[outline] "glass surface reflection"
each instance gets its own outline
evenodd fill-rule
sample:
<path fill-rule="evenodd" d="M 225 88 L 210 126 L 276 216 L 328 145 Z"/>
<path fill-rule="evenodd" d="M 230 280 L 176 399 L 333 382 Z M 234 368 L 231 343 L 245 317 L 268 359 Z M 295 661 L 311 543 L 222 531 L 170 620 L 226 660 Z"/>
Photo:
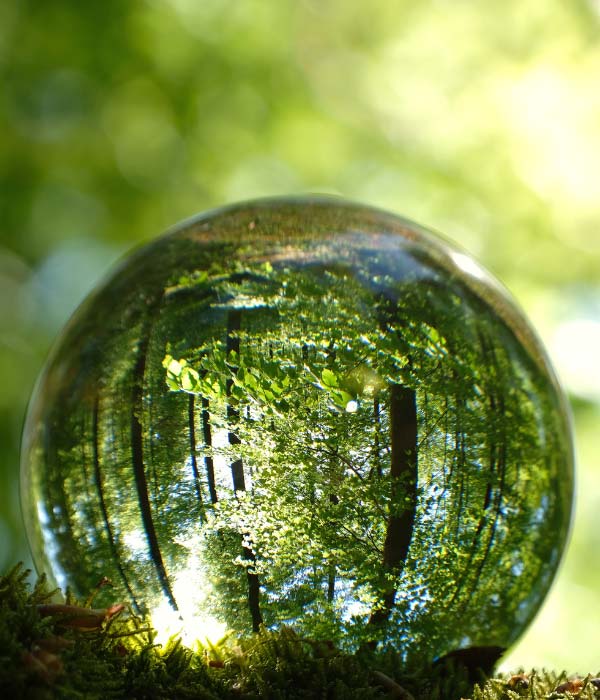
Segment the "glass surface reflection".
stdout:
<path fill-rule="evenodd" d="M 190 220 L 130 257 L 78 310 L 56 345 L 32 401 L 26 428 L 23 467 L 24 511 L 36 565 L 83 596 L 104 576 L 110 576 L 121 596 L 139 611 L 166 610 L 239 634 L 286 624 L 313 638 L 327 639 L 350 651 L 372 644 L 391 645 L 408 658 L 432 659 L 458 647 L 512 644 L 535 614 L 554 576 L 568 531 L 573 484 L 570 431 L 563 398 L 534 334 L 498 284 L 467 257 L 413 224 L 381 212 L 333 200 L 265 200 L 229 208 Z"/>

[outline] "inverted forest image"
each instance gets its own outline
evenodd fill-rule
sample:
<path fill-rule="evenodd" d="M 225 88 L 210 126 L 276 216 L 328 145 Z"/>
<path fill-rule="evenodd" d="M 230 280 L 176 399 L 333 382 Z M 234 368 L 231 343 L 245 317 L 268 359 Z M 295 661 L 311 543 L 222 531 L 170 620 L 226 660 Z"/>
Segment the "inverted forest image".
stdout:
<path fill-rule="evenodd" d="M 511 302 L 468 257 L 411 224 L 381 212 L 333 200 L 262 200 L 193 219 L 126 259 L 76 313 L 54 349 L 30 410 L 26 436 L 24 510 L 36 564 L 83 596 L 105 575 L 135 611 L 152 613 L 164 606 L 186 619 L 241 635 L 285 626 L 348 650 L 393 647 L 407 660 L 431 659 L 461 647 L 511 644 L 535 614 L 553 578 L 567 535 L 573 484 L 569 432 L 559 391 L 539 344 Z"/>

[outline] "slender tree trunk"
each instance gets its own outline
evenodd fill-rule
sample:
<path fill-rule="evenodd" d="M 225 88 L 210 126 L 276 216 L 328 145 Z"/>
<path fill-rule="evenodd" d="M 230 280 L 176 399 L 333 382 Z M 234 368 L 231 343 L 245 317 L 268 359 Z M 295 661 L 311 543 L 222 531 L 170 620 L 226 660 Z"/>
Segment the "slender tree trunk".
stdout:
<path fill-rule="evenodd" d="M 121 562 L 121 556 L 118 550 L 111 523 L 110 522 L 105 498 L 100 459 L 99 442 L 99 396 L 96 395 L 94 401 L 92 412 L 92 442 L 93 456 L 92 454 L 94 482 L 97 492 L 105 531 L 107 535 L 110 553 L 122 581 L 128 593 L 136 612 L 140 613 L 141 609 L 137 601 L 136 597 L 128 580 Z"/>
<path fill-rule="evenodd" d="M 452 483 L 455 477 L 455 471 L 460 482 L 459 491 L 459 495 L 456 514 L 456 521 L 455 538 L 458 539 L 461 533 L 462 517 L 465 503 L 466 503 L 465 492 L 465 474 L 467 473 L 466 436 L 464 432 L 464 427 L 466 403 L 464 398 L 456 396 L 455 421 L 454 441 L 455 445 L 451 471 L 448 481 Z"/>
<path fill-rule="evenodd" d="M 83 474 L 84 482 L 87 494 L 89 499 L 89 493 L 88 486 L 90 483 L 90 476 L 88 472 L 88 461 L 86 451 L 86 425 L 85 416 L 82 416 L 80 428 L 81 432 L 80 445 L 80 456 Z"/>
<path fill-rule="evenodd" d="M 384 542 L 382 567 L 385 577 L 382 582 L 382 605 L 373 611 L 369 619 L 369 625 L 377 626 L 386 622 L 389 618 L 393 608 L 397 591 L 395 583 L 389 581 L 400 574 L 409 550 L 415 520 L 417 483 L 417 447 L 418 441 L 416 391 L 394 383 L 390 387 L 390 429 L 391 451 L 390 486 L 391 492 L 390 509 Z"/>
<path fill-rule="evenodd" d="M 336 571 L 336 565 L 334 561 L 329 564 L 328 577 L 328 581 L 327 600 L 330 604 L 334 601 L 335 595 Z"/>
<path fill-rule="evenodd" d="M 212 448 L 212 432 L 210 420 L 209 400 L 203 396 L 202 401 L 202 415 L 203 437 L 205 446 L 209 452 Z M 204 459 L 210 498 L 212 504 L 216 504 L 218 501 L 215 478 L 214 461 L 211 454 L 206 454 Z"/>
<path fill-rule="evenodd" d="M 248 547 L 242 546 L 243 558 L 250 563 L 246 568 L 248 591 L 248 604 L 252 622 L 253 631 L 258 632 L 263 621 L 260 605 L 260 580 L 254 569 L 256 558 L 254 552 Z M 241 329 L 241 310 L 233 309 L 228 313 L 227 344 L 226 348 L 228 358 L 234 352 L 238 358 L 240 351 L 240 344 L 239 337 L 235 334 Z M 230 399 L 227 404 L 227 420 L 229 428 L 228 441 L 231 446 L 241 445 L 241 441 L 234 427 L 239 423 L 239 411 Z M 234 492 L 246 490 L 243 461 L 241 457 L 231 462 L 231 470 Z M 233 384 L 233 380 L 227 380 L 226 390 L 227 396 L 230 397 Z"/>
<path fill-rule="evenodd" d="M 335 587 L 337 575 L 337 566 L 338 562 L 336 557 L 330 557 L 327 567 L 327 602 L 332 603 L 335 597 Z M 339 502 L 339 498 L 336 492 L 339 486 L 339 478 L 336 478 L 335 471 L 336 467 L 335 460 L 330 457 L 330 464 L 331 476 L 329 486 L 331 492 L 329 496 L 329 500 L 333 507 L 337 506 Z M 327 525 L 335 536 L 339 529 L 339 523 L 334 520 Z"/>
<path fill-rule="evenodd" d="M 200 520 L 204 522 L 205 518 L 204 505 L 201 480 L 198 468 L 196 452 L 197 453 L 195 419 L 195 412 L 196 398 L 194 394 L 189 394 L 188 407 L 188 423 L 189 431 L 190 453 L 192 469 L 199 507 L 200 507 Z"/>
<path fill-rule="evenodd" d="M 136 489 L 143 523 L 151 558 L 157 574 L 162 589 L 172 608 L 177 611 L 178 609 L 164 564 L 153 519 L 144 462 L 143 431 L 142 418 L 143 410 L 144 380 L 146 365 L 146 358 L 148 347 L 147 328 L 142 328 L 142 340 L 139 347 L 138 354 L 133 371 L 133 378 L 130 421 L 132 460 Z"/>
<path fill-rule="evenodd" d="M 500 520 L 502 504 L 504 493 L 507 464 L 507 452 L 506 437 L 504 434 L 499 445 L 497 462 L 498 466 L 498 485 L 494 500 L 494 513 L 489 536 L 483 556 L 478 565 L 474 579 L 475 581 L 479 580 L 485 564 L 490 553 L 499 520 Z M 500 420 L 505 421 L 505 408 L 503 399 L 499 399 L 499 406 Z M 486 504 L 490 505 L 489 497 Z"/>
<path fill-rule="evenodd" d="M 79 540 L 73 528 L 73 524 L 78 514 L 76 506 L 71 507 L 69 493 L 64 484 L 64 473 L 65 465 L 62 450 L 67 454 L 68 447 L 64 442 L 69 435 L 71 427 L 66 409 L 63 404 L 54 406 L 51 414 L 43 428 L 43 434 L 44 454 L 46 463 L 47 477 L 43 482 L 44 496 L 47 503 L 53 506 L 47 510 L 50 528 L 58 544 L 57 561 L 67 570 L 71 570 L 77 578 L 79 583 L 83 577 L 78 575 L 80 570 L 79 563 L 76 559 L 75 554 L 79 545 Z M 87 578 L 82 585 L 78 586 L 80 590 L 89 585 Z M 70 471 L 71 465 L 67 463 L 66 468 Z"/>
<path fill-rule="evenodd" d="M 501 517 L 506 475 L 508 464 L 507 436 L 506 427 L 507 421 L 505 399 L 503 393 L 497 389 L 503 386 L 501 375 L 502 368 L 493 342 L 480 329 L 479 334 L 482 351 L 489 360 L 492 371 L 489 378 L 487 389 L 489 396 L 489 411 L 487 423 L 490 427 L 489 441 L 490 459 L 489 477 L 484 498 L 483 511 L 470 553 L 468 566 L 464 571 L 473 572 L 470 585 L 462 599 L 461 611 L 465 609 L 480 578 L 489 557 L 496 534 L 497 527 Z M 483 539 L 484 525 L 490 524 L 489 531 L 482 556 L 476 565 L 474 559 L 479 543 Z M 453 599 L 457 597 L 459 588 Z"/>
<path fill-rule="evenodd" d="M 229 312 L 228 318 L 227 337 L 227 344 L 226 349 L 228 358 L 234 352 L 239 359 L 240 345 L 239 337 L 234 334 L 241 329 L 241 311 L 236 309 Z M 241 441 L 234 427 L 239 423 L 239 411 L 232 401 L 228 399 L 227 406 L 227 422 L 229 427 L 228 438 L 229 445 L 240 445 Z M 245 477 L 243 466 L 243 460 L 241 458 L 234 460 L 231 464 L 234 491 L 246 491 Z M 226 395 L 230 398 L 233 385 L 233 379 L 228 379 L 226 385 Z"/>
<path fill-rule="evenodd" d="M 444 450 L 442 464 L 443 493 L 446 493 L 448 486 L 446 467 L 448 456 L 449 427 L 449 406 L 448 395 L 445 396 L 444 409 L 445 424 L 444 431 Z"/>

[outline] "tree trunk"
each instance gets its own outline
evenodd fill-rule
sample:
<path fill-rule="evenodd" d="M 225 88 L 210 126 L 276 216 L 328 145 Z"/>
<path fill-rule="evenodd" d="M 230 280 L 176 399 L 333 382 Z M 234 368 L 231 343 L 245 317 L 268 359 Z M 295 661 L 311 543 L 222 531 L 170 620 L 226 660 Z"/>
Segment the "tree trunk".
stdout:
<path fill-rule="evenodd" d="M 209 451 L 212 447 L 212 433 L 210 421 L 209 404 L 209 400 L 203 396 L 202 401 L 202 419 L 204 444 Z M 214 461 L 211 454 L 207 454 L 204 458 L 210 498 L 212 504 L 216 504 L 218 501 L 215 478 L 214 465 Z"/>
<path fill-rule="evenodd" d="M 490 456 L 490 466 L 480 521 L 472 543 L 467 567 L 454 595 L 451 603 L 457 599 L 462 586 L 464 586 L 467 573 L 473 572 L 469 586 L 458 609 L 462 611 L 467 607 L 489 557 L 496 534 L 497 527 L 501 517 L 508 457 L 507 452 L 507 420 L 504 393 L 497 387 L 502 387 L 501 366 L 493 341 L 480 329 L 479 336 L 482 351 L 489 362 L 490 372 L 487 385 L 488 401 L 487 425 L 494 426 L 492 434 L 488 435 Z M 489 530 L 483 553 L 479 561 L 475 564 L 475 555 L 483 538 L 484 528 L 489 522 Z"/>
<path fill-rule="evenodd" d="M 254 552 L 248 547 L 242 546 L 243 558 L 250 563 L 246 568 L 246 572 L 248 588 L 248 603 L 254 632 L 258 632 L 263 621 L 260 606 L 260 583 L 258 575 L 253 571 L 256 560 Z M 226 348 L 228 357 L 234 352 L 239 358 L 240 346 L 239 338 L 234 334 L 241 329 L 241 310 L 233 309 L 228 313 L 227 338 L 227 344 Z M 240 445 L 241 441 L 234 427 L 239 423 L 239 411 L 229 399 L 227 406 L 227 420 L 229 428 L 228 441 L 231 446 Z M 243 461 L 240 457 L 231 463 L 231 468 L 233 487 L 235 492 L 246 490 Z M 226 386 L 226 393 L 230 398 L 234 380 L 228 379 Z"/>
<path fill-rule="evenodd" d="M 164 564 L 153 519 L 144 462 L 143 435 L 142 415 L 143 411 L 144 381 L 148 340 L 147 328 L 142 328 L 143 339 L 140 343 L 138 354 L 133 371 L 133 380 L 131 404 L 130 424 L 132 459 L 135 482 L 142 519 L 151 557 L 162 589 L 172 608 L 177 611 L 178 609 Z"/>
<path fill-rule="evenodd" d="M 121 556 L 118 550 L 109 517 L 105 499 L 99 451 L 99 396 L 96 395 L 94 401 L 92 412 L 92 445 L 93 453 L 92 457 L 93 465 L 94 482 L 98 496 L 105 531 L 106 531 L 111 556 L 121 579 L 128 593 L 136 612 L 139 614 L 141 609 L 134 594 L 121 563 Z"/>
<path fill-rule="evenodd" d="M 382 580 L 382 604 L 370 614 L 369 625 L 377 626 L 386 622 L 389 618 L 393 608 L 397 591 L 396 586 L 390 579 L 395 578 L 400 574 L 407 556 L 412 536 L 416 511 L 417 471 L 417 408 L 415 391 L 397 384 L 392 384 L 390 388 L 390 427 L 391 449 L 390 487 L 391 491 L 390 510 L 384 542 L 382 566 L 385 576 Z"/>
<path fill-rule="evenodd" d="M 192 465 L 192 469 L 199 507 L 200 507 L 200 520 L 205 521 L 204 505 L 201 482 L 197 462 L 196 451 L 197 453 L 195 421 L 195 404 L 196 398 L 194 394 L 189 394 L 188 407 L 188 424 L 189 430 L 190 456 Z"/>

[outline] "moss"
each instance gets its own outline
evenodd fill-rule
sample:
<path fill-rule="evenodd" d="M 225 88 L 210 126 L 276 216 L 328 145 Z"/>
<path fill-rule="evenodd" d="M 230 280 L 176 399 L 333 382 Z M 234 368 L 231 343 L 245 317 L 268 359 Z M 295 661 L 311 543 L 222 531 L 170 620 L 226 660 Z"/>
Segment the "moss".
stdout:
<path fill-rule="evenodd" d="M 250 700 L 254 698 L 277 700 L 375 700 L 379 698 L 395 698 L 399 700 L 452 700 L 462 698 L 476 700 L 510 700 L 514 698 L 593 698 L 596 688 L 590 677 L 570 686 L 571 695 L 554 690 L 567 681 L 566 674 L 534 673 L 514 678 L 495 678 L 474 686 L 469 680 L 474 671 L 457 665 L 408 670 L 402 667 L 396 654 L 368 652 L 357 655 L 342 654 L 330 645 L 304 639 L 288 628 L 275 632 L 264 630 L 249 640 L 225 639 L 215 646 L 188 649 L 175 639 L 163 646 L 154 643 L 155 633 L 146 622 L 118 605 L 103 609 L 93 609 L 89 600 L 83 606 L 68 598 L 64 603 L 51 603 L 56 592 L 50 591 L 42 577 L 32 589 L 27 584 L 28 572 L 19 565 L 0 579 L 0 697 L 20 699 L 79 698 L 108 700 L 112 698 L 226 700 Z"/>

